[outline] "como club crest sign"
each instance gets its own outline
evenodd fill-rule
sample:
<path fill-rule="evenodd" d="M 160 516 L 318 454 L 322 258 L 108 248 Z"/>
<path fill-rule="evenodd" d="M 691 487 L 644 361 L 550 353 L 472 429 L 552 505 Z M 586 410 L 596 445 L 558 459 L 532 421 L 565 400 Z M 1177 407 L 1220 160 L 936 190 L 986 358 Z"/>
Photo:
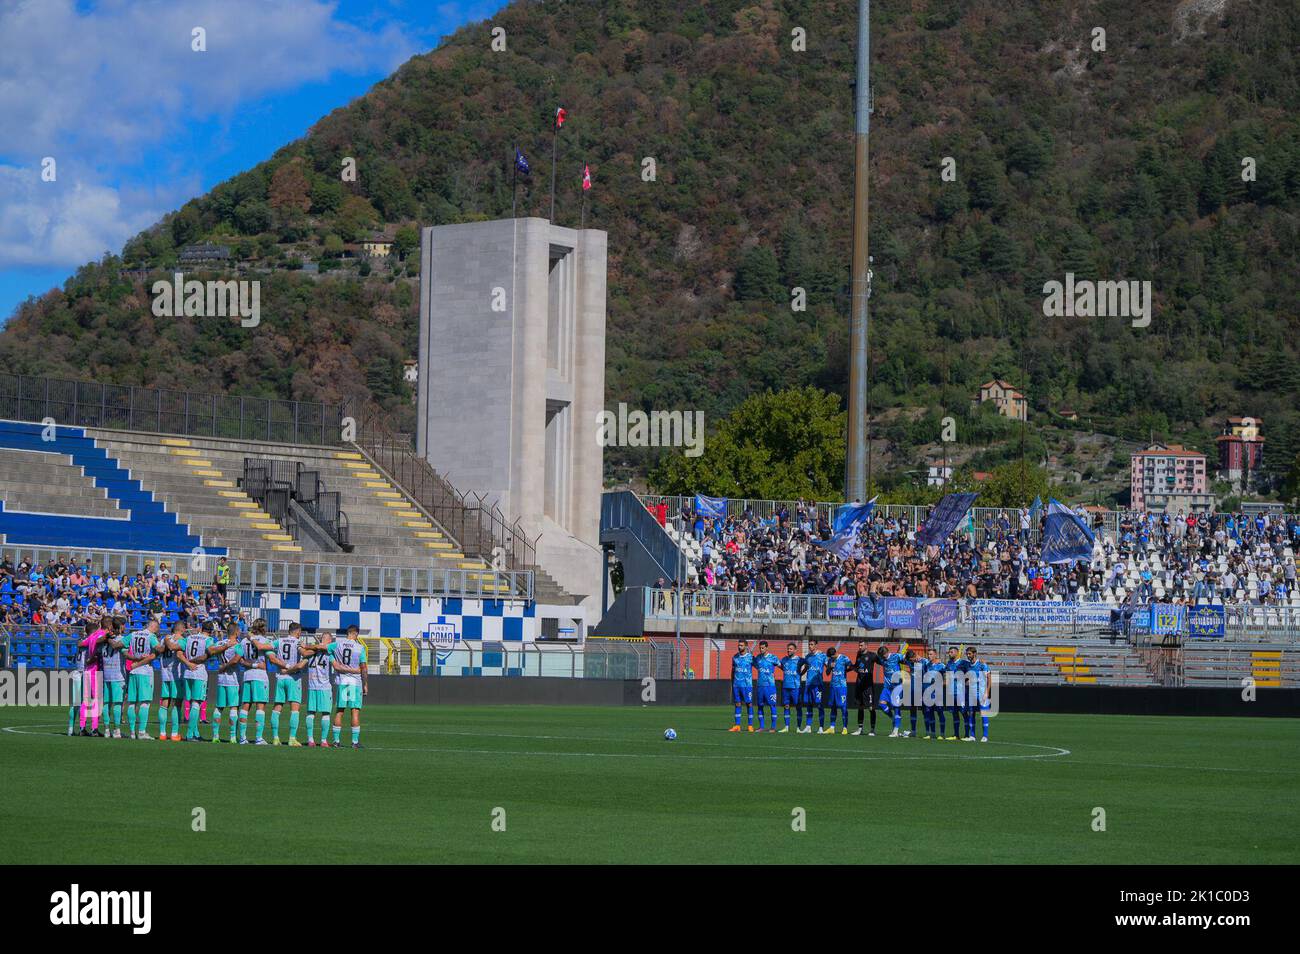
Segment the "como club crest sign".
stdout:
<path fill-rule="evenodd" d="M 455 649 L 459 640 L 459 635 L 454 624 L 446 623 L 430 623 L 425 634 L 425 640 L 427 647 L 435 653 L 439 664 L 444 664 Z"/>

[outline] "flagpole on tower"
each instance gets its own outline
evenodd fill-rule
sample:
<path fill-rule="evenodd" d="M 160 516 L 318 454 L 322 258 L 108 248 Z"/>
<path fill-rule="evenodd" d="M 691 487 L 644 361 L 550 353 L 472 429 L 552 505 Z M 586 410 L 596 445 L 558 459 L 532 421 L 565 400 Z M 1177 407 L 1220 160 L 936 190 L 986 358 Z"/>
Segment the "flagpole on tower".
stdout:
<path fill-rule="evenodd" d="M 868 428 L 868 301 L 871 290 L 870 257 L 868 251 L 868 146 L 871 103 L 869 59 L 869 22 L 870 0 L 858 0 L 858 35 L 855 95 L 855 176 L 851 294 L 849 397 L 845 492 L 845 500 L 864 499 L 867 493 L 866 483 L 869 479 L 870 451 Z"/>
<path fill-rule="evenodd" d="M 517 217 L 517 188 L 518 166 L 518 146 L 514 147 L 515 154 L 511 161 L 512 169 L 512 219 Z"/>
<path fill-rule="evenodd" d="M 553 135 L 552 168 L 550 195 L 550 221 L 553 225 L 555 221 L 555 194 L 558 132 L 563 123 L 566 114 L 562 107 L 557 107 L 553 120 Z"/>

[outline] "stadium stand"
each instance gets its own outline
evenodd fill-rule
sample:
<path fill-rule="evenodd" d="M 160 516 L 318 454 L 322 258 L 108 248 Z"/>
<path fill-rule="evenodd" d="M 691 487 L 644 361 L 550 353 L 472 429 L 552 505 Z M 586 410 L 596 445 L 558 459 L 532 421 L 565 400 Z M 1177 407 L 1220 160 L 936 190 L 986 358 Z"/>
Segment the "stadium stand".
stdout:
<path fill-rule="evenodd" d="M 1126 643 L 1095 640 L 1071 640 L 1068 644 L 1041 639 L 982 639 L 977 644 L 981 655 L 1007 684 L 1036 685 L 1072 684 L 1122 686 L 1153 686 L 1159 684 L 1140 652 Z M 945 640 L 940 647 L 940 657 L 944 658 L 948 645 L 959 645 L 954 640 Z"/>
<path fill-rule="evenodd" d="M 0 448 L 48 459 L 40 470 L 31 474 L 19 473 L 16 480 L 0 482 L 0 539 L 7 543 L 85 548 L 189 553 L 204 545 L 200 537 L 192 532 L 148 490 L 81 428 L 62 427 L 45 429 L 39 424 L 0 420 Z M 84 497 L 85 483 L 72 480 L 78 473 L 105 493 L 105 499 L 113 502 L 120 513 L 116 516 L 88 514 L 69 515 L 49 498 L 53 497 Z M 52 467 L 68 474 L 69 480 L 47 485 L 43 494 L 28 492 L 31 479 Z M 19 505 L 26 503 L 52 509 L 29 510 Z M 213 554 L 225 553 L 220 549 L 212 549 Z M 59 467 L 66 458 L 66 468 Z"/>
<path fill-rule="evenodd" d="M 1262 688 L 1292 687 L 1300 685 L 1300 647 L 1293 643 L 1251 644 L 1215 643 L 1184 644 L 1180 651 L 1181 683 L 1187 685 L 1242 687 L 1245 679 L 1253 679 L 1256 686 Z"/>
<path fill-rule="evenodd" d="M 816 544 L 829 538 L 834 506 L 795 501 L 744 501 L 745 509 L 714 520 L 703 516 L 682 498 L 674 498 L 678 510 L 665 514 L 665 498 L 646 497 L 643 505 L 662 520 L 664 530 L 682 556 L 688 587 L 740 592 L 843 593 L 850 595 L 940 596 L 1118 603 L 1134 597 L 1143 601 L 1300 607 L 1295 548 L 1300 539 L 1300 520 L 1292 516 L 1231 514 L 1181 516 L 1152 513 L 1113 513 L 1094 515 L 1096 536 L 1092 560 L 1066 573 L 1041 561 L 1035 528 L 1024 532 L 1018 511 L 986 511 L 971 517 L 967 532 L 955 533 L 935 555 L 919 553 L 911 541 L 925 508 L 879 507 L 871 523 L 860 531 L 861 559 L 840 560 Z M 671 556 L 659 562 L 671 568 L 680 562 Z"/>
<path fill-rule="evenodd" d="M 210 543 L 225 548 L 234 558 L 250 558 L 271 553 L 328 553 L 332 563 L 411 565 L 433 558 L 453 569 L 486 570 L 483 560 L 466 557 L 455 542 L 420 509 L 357 452 L 317 446 L 172 437 L 121 431 L 91 431 L 102 447 L 122 461 L 139 480 L 182 515 Z M 241 484 L 246 458 L 301 464 L 319 473 L 321 480 L 340 494 L 340 508 L 347 514 L 352 552 L 327 551 L 302 536 L 295 540 L 247 495 Z"/>

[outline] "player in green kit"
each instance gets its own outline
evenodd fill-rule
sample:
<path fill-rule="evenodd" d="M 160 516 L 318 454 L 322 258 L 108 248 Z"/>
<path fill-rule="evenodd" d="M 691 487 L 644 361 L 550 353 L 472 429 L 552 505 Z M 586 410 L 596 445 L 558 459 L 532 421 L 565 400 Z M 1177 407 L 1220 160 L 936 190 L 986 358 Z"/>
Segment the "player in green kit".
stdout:
<path fill-rule="evenodd" d="M 252 744 L 267 745 L 263 737 L 266 719 L 266 707 L 269 697 L 269 681 L 266 666 L 266 656 L 274 647 L 265 639 L 267 627 L 265 619 L 258 618 L 252 625 L 248 634 L 238 645 L 244 670 L 244 676 L 240 700 L 239 723 L 239 734 L 241 745 L 247 740 L 247 726 L 251 707 L 256 705 L 255 720 L 256 734 Z"/>
<path fill-rule="evenodd" d="M 360 712 L 364 695 L 368 693 L 368 670 L 365 646 L 356 638 L 359 633 L 358 627 L 354 625 L 348 627 L 346 636 L 329 644 L 328 651 L 337 682 L 337 705 L 333 722 L 333 743 L 336 748 L 340 745 L 341 723 L 344 710 L 351 709 L 352 743 L 353 749 L 360 749 Z"/>
<path fill-rule="evenodd" d="M 104 736 L 119 739 L 123 737 L 120 730 L 122 707 L 125 700 L 125 675 L 123 653 L 125 644 L 123 640 L 124 624 L 121 618 L 113 617 L 109 625 L 107 638 L 102 645 L 102 667 L 104 686 L 104 709 L 107 720 Z"/>
<path fill-rule="evenodd" d="M 178 655 L 185 638 L 184 624 L 178 621 L 173 624 L 171 634 L 160 638 L 158 652 L 160 671 L 159 741 L 181 741 L 179 726 L 182 697 L 184 687 L 183 668 Z M 171 722 L 171 734 L 167 733 L 169 714 Z"/>
<path fill-rule="evenodd" d="M 328 649 L 333 640 L 332 636 L 317 644 L 302 643 L 299 650 L 306 656 L 308 691 L 306 725 L 307 746 L 314 747 L 318 744 L 314 739 L 313 732 L 314 722 L 318 714 L 320 719 L 320 747 L 329 747 L 328 734 L 332 709 L 332 691 L 331 686 L 332 664 Z"/>
<path fill-rule="evenodd" d="M 216 701 L 213 713 L 211 742 L 220 743 L 221 713 L 223 708 L 229 712 L 229 743 L 245 743 L 244 737 L 236 735 L 240 715 L 239 704 L 239 675 L 241 660 L 241 635 L 238 625 L 230 624 L 227 628 L 226 640 L 216 646 L 218 662 L 216 681 Z"/>
<path fill-rule="evenodd" d="M 126 658 L 131 662 L 127 691 L 127 716 L 130 740 L 152 740 L 147 728 L 154 687 L 152 662 L 155 658 L 159 642 L 157 635 L 159 624 L 157 617 L 151 617 L 143 629 L 133 633 L 124 641 Z"/>
<path fill-rule="evenodd" d="M 272 745 L 280 745 L 279 729 L 283 704 L 288 703 L 290 707 L 288 746 L 300 747 L 297 736 L 302 696 L 302 685 L 301 674 L 307 663 L 300 649 L 301 625 L 295 622 L 290 624 L 288 635 L 274 640 L 267 659 L 277 667 L 271 723 Z"/>
<path fill-rule="evenodd" d="M 215 625 L 209 622 L 204 624 L 202 632 L 189 633 L 185 637 L 178 653 L 183 669 L 185 699 L 190 702 L 190 707 L 185 740 L 192 742 L 202 741 L 199 731 L 199 722 L 201 707 L 206 698 L 208 681 L 207 660 L 218 651 L 219 644 L 214 637 Z M 220 728 L 214 727 L 214 738 Z"/>

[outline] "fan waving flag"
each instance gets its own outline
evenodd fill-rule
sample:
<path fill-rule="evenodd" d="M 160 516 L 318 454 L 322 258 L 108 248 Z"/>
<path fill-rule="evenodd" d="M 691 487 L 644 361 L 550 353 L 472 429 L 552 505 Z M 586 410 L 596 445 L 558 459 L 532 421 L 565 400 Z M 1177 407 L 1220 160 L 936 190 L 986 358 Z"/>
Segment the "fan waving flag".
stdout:
<path fill-rule="evenodd" d="M 556 109 L 555 120 L 556 129 L 562 127 L 567 118 L 567 112 L 562 106 Z"/>
<path fill-rule="evenodd" d="M 519 174 L 524 175 L 529 175 L 531 171 L 530 165 L 525 155 L 516 146 L 515 151 L 515 167 Z"/>
<path fill-rule="evenodd" d="M 852 505 L 854 504 L 844 505 L 836 509 L 832 527 L 834 534 L 839 534 L 851 529 L 869 520 L 875 508 L 876 497 L 874 497 L 865 504 Z"/>
<path fill-rule="evenodd" d="M 592 187 L 591 175 L 588 165 L 584 165 L 584 172 L 582 186 L 584 192 L 589 191 Z"/>
<path fill-rule="evenodd" d="M 828 541 L 813 540 L 814 545 L 824 548 L 841 559 L 849 559 L 854 557 L 859 529 L 869 521 L 876 505 L 874 497 L 865 504 L 843 506 L 836 511 L 834 522 L 834 534 Z"/>
<path fill-rule="evenodd" d="M 944 496 L 932 510 L 915 537 L 917 543 L 926 546 L 942 544 L 957 527 L 977 497 L 978 493 L 952 493 Z"/>
<path fill-rule="evenodd" d="M 1072 510 L 1054 499 L 1050 499 L 1042 541 L 1042 558 L 1050 564 L 1091 560 L 1094 536 L 1083 520 Z"/>

